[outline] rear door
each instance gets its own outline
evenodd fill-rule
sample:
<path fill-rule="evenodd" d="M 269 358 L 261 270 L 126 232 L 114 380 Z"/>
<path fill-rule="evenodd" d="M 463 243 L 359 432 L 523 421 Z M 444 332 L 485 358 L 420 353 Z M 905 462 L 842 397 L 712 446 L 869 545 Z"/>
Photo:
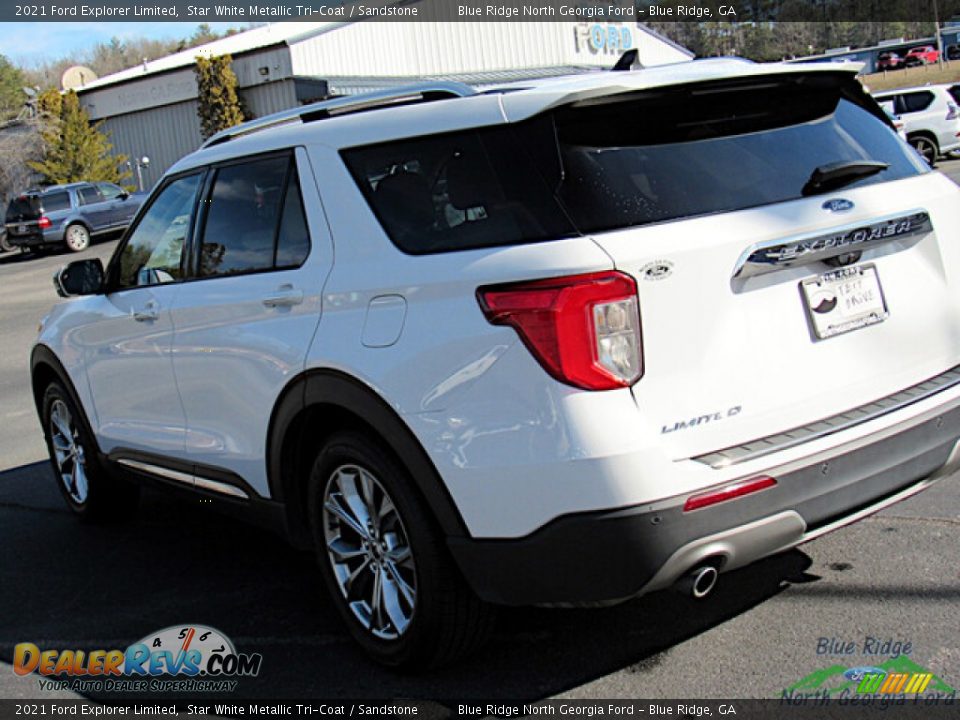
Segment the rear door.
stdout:
<path fill-rule="evenodd" d="M 559 191 L 576 224 L 610 255 L 617 268 L 637 278 L 642 323 L 644 375 L 634 387 L 637 402 L 675 458 L 689 457 L 785 431 L 870 402 L 935 375 L 960 362 L 960 295 L 951 239 L 958 232 L 957 188 L 925 167 L 853 88 L 836 80 L 763 79 L 749 83 L 678 88 L 612 102 L 563 109 L 554 114 L 565 172 Z M 862 175 L 831 174 L 832 163 L 851 163 Z"/>
<path fill-rule="evenodd" d="M 284 386 L 303 369 L 307 351 L 320 317 L 321 288 L 332 263 L 332 247 L 306 153 L 292 150 L 223 164 L 214 169 L 205 199 L 193 261 L 193 281 L 184 285 L 171 308 L 174 328 L 173 364 L 187 419 L 187 452 L 192 461 L 236 474 L 264 495 L 268 494 L 265 464 L 267 430 L 273 407 Z"/>
<path fill-rule="evenodd" d="M 103 196 L 95 185 L 86 185 L 76 189 L 81 216 L 92 231 L 96 232 L 109 228 L 111 224 L 112 202 Z"/>

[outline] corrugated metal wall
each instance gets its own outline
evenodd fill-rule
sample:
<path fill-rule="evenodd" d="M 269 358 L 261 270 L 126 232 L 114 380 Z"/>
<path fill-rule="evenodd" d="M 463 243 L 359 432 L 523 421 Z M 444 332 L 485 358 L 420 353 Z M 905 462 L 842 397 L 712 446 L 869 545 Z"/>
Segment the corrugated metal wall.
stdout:
<path fill-rule="evenodd" d="M 201 139 L 196 99 L 147 110 L 140 111 L 106 119 L 101 128 L 108 131 L 116 152 L 126 154 L 131 160 L 146 155 L 150 158 L 150 165 L 142 170 L 145 187 L 150 188 L 172 164 L 198 147 Z M 136 173 L 135 169 L 131 184 L 136 184 Z"/>
<path fill-rule="evenodd" d="M 110 133 L 110 138 L 116 152 L 127 155 L 131 161 L 146 154 L 150 159 L 150 165 L 142 170 L 145 188 L 152 187 L 167 169 L 182 157 L 197 149 L 202 142 L 196 99 L 109 118 L 104 121 L 102 128 Z M 241 93 L 247 106 L 258 118 L 297 105 L 293 79 L 242 89 Z M 136 169 L 130 182 L 136 184 Z"/>

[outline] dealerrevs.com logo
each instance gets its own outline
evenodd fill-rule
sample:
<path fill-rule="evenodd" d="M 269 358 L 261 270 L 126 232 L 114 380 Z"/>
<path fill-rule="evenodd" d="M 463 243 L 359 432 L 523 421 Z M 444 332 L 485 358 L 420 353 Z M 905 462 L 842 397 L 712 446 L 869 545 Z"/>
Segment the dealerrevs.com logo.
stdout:
<path fill-rule="evenodd" d="M 202 625 L 172 626 L 148 635 L 124 649 L 100 649 L 89 651 L 69 649 L 42 648 L 31 642 L 18 643 L 14 648 L 13 669 L 18 676 L 39 673 L 41 690 L 67 689 L 78 691 L 222 692 L 235 690 L 238 677 L 256 677 L 263 661 L 260 653 L 239 653 L 230 639 L 218 630 Z"/>

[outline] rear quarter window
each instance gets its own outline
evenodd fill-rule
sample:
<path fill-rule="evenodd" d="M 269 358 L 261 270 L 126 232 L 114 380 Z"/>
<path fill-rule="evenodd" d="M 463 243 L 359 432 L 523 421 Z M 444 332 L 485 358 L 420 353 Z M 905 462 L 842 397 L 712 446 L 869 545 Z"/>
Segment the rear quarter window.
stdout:
<path fill-rule="evenodd" d="M 41 199 L 42 207 L 45 212 L 54 212 L 64 210 L 69 210 L 71 206 L 69 194 L 66 192 L 56 192 L 43 195 Z"/>

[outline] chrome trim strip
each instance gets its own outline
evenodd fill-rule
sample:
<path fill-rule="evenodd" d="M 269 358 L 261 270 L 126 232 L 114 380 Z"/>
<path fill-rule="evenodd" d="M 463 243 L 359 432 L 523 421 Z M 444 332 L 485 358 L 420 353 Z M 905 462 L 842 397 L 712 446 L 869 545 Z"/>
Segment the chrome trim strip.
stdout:
<path fill-rule="evenodd" d="M 733 279 L 741 279 L 773 272 L 789 267 L 821 261 L 841 255 L 857 252 L 890 242 L 926 234 L 934 230 L 928 212 L 922 209 L 914 209 L 909 211 L 877 218 L 867 219 L 834 228 L 824 233 L 798 235 L 770 240 L 752 245 L 741 254 L 734 268 Z"/>
<path fill-rule="evenodd" d="M 744 444 L 704 454 L 690 459 L 715 469 L 720 469 L 768 455 L 865 423 L 923 400 L 947 389 L 960 384 L 960 364 L 939 375 L 893 394 L 806 425 L 768 436 L 756 439 Z"/>
<path fill-rule="evenodd" d="M 228 495 L 242 499 L 249 499 L 248 494 L 244 491 L 236 486 L 202 477 L 198 476 L 194 476 L 195 486 L 199 488 L 226 495 Z"/>
<path fill-rule="evenodd" d="M 213 492 L 243 499 L 249 499 L 249 495 L 242 489 L 229 484 L 151 464 L 126 458 L 122 458 L 116 461 L 122 465 L 163 478 Z"/>
<path fill-rule="evenodd" d="M 194 485 L 194 476 L 190 474 L 130 459 L 123 458 L 116 461 L 120 464 L 151 474 L 188 485 Z"/>

